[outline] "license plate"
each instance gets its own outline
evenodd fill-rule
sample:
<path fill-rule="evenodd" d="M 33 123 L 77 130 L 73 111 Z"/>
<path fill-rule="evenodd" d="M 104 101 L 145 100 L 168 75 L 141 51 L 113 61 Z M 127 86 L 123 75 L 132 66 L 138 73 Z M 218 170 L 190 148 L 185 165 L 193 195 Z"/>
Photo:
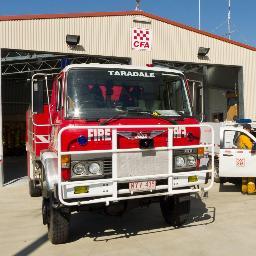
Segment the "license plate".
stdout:
<path fill-rule="evenodd" d="M 155 190 L 156 188 L 156 181 L 140 181 L 136 182 L 130 182 L 129 185 L 129 190 L 133 192 L 142 191 L 146 191 Z"/>
<path fill-rule="evenodd" d="M 197 182 L 198 180 L 198 176 L 194 175 L 196 176 L 189 176 L 188 178 L 188 182 Z"/>
<path fill-rule="evenodd" d="M 74 187 L 74 194 L 78 194 L 87 193 L 89 192 L 89 187 L 87 186 L 78 186 Z"/>

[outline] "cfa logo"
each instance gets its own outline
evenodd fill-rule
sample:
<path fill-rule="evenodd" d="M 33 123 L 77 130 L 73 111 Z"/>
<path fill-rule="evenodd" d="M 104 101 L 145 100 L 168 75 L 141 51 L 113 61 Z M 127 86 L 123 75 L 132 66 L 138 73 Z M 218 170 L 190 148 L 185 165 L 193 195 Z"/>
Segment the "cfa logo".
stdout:
<path fill-rule="evenodd" d="M 111 141 L 111 129 L 88 129 L 88 141 Z"/>
<path fill-rule="evenodd" d="M 151 29 L 141 28 L 133 28 L 132 31 L 132 49 L 137 50 L 145 50 L 149 51 L 151 50 L 152 42 L 152 31 Z"/>
<path fill-rule="evenodd" d="M 149 49 L 150 47 L 149 43 L 148 42 L 144 42 L 142 41 L 143 42 L 136 41 L 135 40 L 133 44 L 134 48 L 145 49 Z"/>

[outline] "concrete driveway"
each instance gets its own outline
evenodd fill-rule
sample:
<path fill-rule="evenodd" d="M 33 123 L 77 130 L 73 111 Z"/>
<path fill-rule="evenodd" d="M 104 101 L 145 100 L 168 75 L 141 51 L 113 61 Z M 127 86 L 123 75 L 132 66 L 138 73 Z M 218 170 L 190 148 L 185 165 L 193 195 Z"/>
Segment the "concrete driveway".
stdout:
<path fill-rule="evenodd" d="M 209 194 L 209 198 L 202 200 L 193 196 L 193 204 L 189 222 L 184 227 L 177 229 L 166 226 L 162 218 L 158 204 L 153 205 L 148 208 L 142 208 L 133 210 L 121 217 L 113 217 L 92 213 L 82 213 L 72 216 L 70 242 L 63 245 L 52 245 L 47 239 L 47 228 L 41 224 L 41 198 L 30 198 L 27 191 L 27 182 L 25 179 L 0 189 L 0 255 L 91 255 L 112 255 L 130 255 L 183 255 L 226 255 L 243 255 L 253 252 L 256 248 L 255 238 L 256 228 L 256 196 L 241 195 L 238 188 L 233 185 L 227 185 L 221 188 L 216 184 Z"/>

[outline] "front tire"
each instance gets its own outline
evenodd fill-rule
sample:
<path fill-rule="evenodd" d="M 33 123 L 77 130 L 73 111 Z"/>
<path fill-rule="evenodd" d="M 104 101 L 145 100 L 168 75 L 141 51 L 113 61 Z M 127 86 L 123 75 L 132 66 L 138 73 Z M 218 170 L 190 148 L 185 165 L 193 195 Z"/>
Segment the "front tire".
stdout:
<path fill-rule="evenodd" d="M 49 206 L 48 223 L 48 237 L 52 244 L 62 244 L 67 242 L 69 237 L 69 222 L 70 214 L 61 212 L 60 209 L 56 209 L 51 206 Z"/>
<path fill-rule="evenodd" d="M 167 196 L 160 201 L 160 206 L 163 217 L 167 224 L 168 224 L 175 227 L 179 227 L 183 225 L 187 222 L 189 216 L 190 210 L 190 194 L 185 194 L 181 195 Z"/>

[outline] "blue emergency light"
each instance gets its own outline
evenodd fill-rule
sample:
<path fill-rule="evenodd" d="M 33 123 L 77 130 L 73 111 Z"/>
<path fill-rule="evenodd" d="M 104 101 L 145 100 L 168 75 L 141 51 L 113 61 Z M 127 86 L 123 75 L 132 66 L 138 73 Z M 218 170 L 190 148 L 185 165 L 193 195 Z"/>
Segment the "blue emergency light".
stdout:
<path fill-rule="evenodd" d="M 251 119 L 241 118 L 243 119 L 238 119 L 236 122 L 241 124 L 252 123 L 252 120 Z"/>
<path fill-rule="evenodd" d="M 79 136 L 77 140 L 79 144 L 79 145 L 84 146 L 88 143 L 88 138 L 84 136 Z"/>

